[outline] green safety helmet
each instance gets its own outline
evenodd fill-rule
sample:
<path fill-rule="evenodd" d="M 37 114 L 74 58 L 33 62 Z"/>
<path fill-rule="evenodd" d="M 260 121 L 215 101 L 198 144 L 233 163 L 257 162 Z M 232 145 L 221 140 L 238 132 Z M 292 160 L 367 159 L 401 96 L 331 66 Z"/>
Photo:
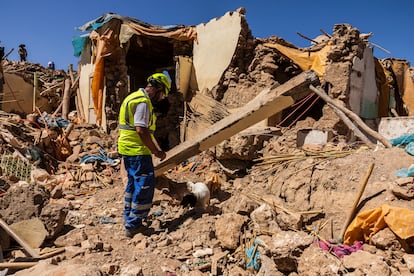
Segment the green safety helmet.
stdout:
<path fill-rule="evenodd" d="M 153 84 L 157 84 L 163 86 L 165 90 L 165 96 L 168 96 L 168 94 L 171 88 L 171 83 L 170 79 L 166 74 L 162 73 L 155 73 L 148 77 L 147 82 Z"/>

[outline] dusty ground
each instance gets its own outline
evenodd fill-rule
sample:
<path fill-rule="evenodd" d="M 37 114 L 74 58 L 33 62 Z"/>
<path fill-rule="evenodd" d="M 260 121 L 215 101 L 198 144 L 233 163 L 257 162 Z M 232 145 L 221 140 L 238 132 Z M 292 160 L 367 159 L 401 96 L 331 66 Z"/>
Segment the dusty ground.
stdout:
<path fill-rule="evenodd" d="M 31 275 L 43 271 L 40 275 L 57 275 L 57 271 L 64 272 L 68 275 L 175 275 L 167 272 L 173 272 L 177 275 L 210 275 L 213 270 L 218 275 L 248 275 L 246 268 L 246 255 L 241 248 L 256 235 L 266 242 L 279 234 L 291 232 L 287 229 L 282 230 L 272 218 L 266 218 L 266 225 L 251 213 L 264 203 L 288 209 L 292 214 L 304 211 L 316 211 L 316 214 L 304 215 L 300 230 L 305 236 L 313 237 L 305 228 L 319 222 L 330 222 L 319 233 L 320 237 L 327 240 L 338 238 L 345 220 L 361 186 L 361 182 L 370 164 L 375 165 L 361 200 L 360 211 L 379 207 L 382 203 L 412 209 L 412 201 L 397 198 L 392 192 L 396 178 L 395 173 L 398 169 L 407 168 L 412 164 L 414 158 L 400 148 L 387 149 L 353 145 L 340 148 L 334 150 L 330 152 L 331 158 L 321 157 L 314 153 L 297 160 L 264 163 L 256 162 L 244 177 L 230 178 L 224 174 L 208 152 L 190 159 L 195 165 L 191 167 L 180 166 L 158 179 L 154 205 L 147 223 L 147 230 L 131 239 L 125 238 L 122 224 L 123 186 L 119 171 L 114 170 L 113 184 L 84 193 L 77 193 L 73 189 L 57 201 L 67 206 L 69 210 L 65 223 L 65 228 L 58 238 L 49 241 L 49 246 L 65 247 L 66 252 L 44 261 L 32 268 L 20 271 L 15 275 Z M 184 209 L 179 205 L 180 193 L 185 181 L 205 180 L 213 173 L 221 177 L 220 188 L 212 194 L 211 205 L 206 212 Z M 380 271 L 401 275 L 407 266 L 400 258 L 406 252 L 398 247 L 377 250 L 376 254 L 383 255 L 387 266 Z M 222 227 L 234 227 L 231 219 L 240 216 L 242 223 L 234 223 L 242 227 L 229 233 L 237 236 L 238 241 L 224 246 L 225 239 L 218 237 Z M 289 275 L 320 275 L 318 271 L 309 274 L 291 271 L 277 272 L 277 266 L 264 263 L 261 271 L 262 275 Z M 271 139 L 264 149 L 274 153 L 280 142 L 280 137 Z M 367 275 L 376 271 L 376 267 L 366 268 L 361 263 L 354 265 L 354 269 Z M 259 247 L 263 257 L 276 258 L 272 250 Z M 326 275 L 346 274 L 343 266 L 337 270 L 328 271 Z M 304 247 L 297 258 L 296 267 L 303 267 L 302 262 L 310 262 L 300 258 Z M 322 255 L 311 261 L 315 263 L 327 258 Z M 299 156 L 303 151 L 296 150 L 288 156 Z M 287 153 L 279 153 L 280 158 Z M 335 257 L 333 263 L 340 262 Z M 220 222 L 224 217 L 227 223 Z"/>

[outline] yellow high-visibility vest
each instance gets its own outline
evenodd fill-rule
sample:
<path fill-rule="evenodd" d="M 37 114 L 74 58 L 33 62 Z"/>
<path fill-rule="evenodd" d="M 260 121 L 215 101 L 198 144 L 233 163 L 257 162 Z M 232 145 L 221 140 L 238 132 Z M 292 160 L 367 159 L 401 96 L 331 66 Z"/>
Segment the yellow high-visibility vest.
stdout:
<path fill-rule="evenodd" d="M 153 107 L 150 99 L 143 89 L 139 89 L 138 91 L 133 92 L 126 97 L 123 102 L 120 109 L 119 116 L 119 129 L 118 148 L 118 152 L 123 155 L 131 156 L 142 155 L 151 155 L 150 149 L 146 146 L 145 146 L 135 128 L 134 123 L 134 113 L 137 105 L 141 103 L 145 103 L 149 106 L 150 116 L 148 127 L 152 136 L 155 129 L 156 116 L 153 113 Z"/>

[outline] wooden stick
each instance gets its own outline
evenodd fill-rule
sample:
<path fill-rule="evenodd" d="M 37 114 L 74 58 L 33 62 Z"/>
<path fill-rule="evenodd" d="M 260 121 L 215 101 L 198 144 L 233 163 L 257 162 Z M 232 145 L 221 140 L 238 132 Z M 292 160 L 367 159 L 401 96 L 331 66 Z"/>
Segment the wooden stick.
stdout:
<path fill-rule="evenodd" d="M 344 225 L 340 235 L 341 240 L 343 240 L 344 236 L 345 233 L 347 228 L 353 219 L 355 214 L 356 209 L 359 203 L 361 197 L 364 191 L 367 184 L 369 178 L 372 172 L 374 165 L 374 163 L 371 163 L 369 166 L 364 178 L 363 179 L 361 182 L 360 189 L 358 194 L 350 211 Z"/>
<path fill-rule="evenodd" d="M 4 220 L 0 219 L 0 226 L 17 242 L 18 242 L 29 255 L 34 258 L 38 258 L 41 256 L 32 248 L 22 239 L 16 234 L 11 229 Z"/>
<path fill-rule="evenodd" d="M 32 108 L 32 112 L 35 112 L 36 102 L 36 94 L 38 86 L 38 79 L 37 74 L 38 73 L 34 72 L 34 78 L 33 91 L 33 95 L 32 104 L 33 104 Z"/>
<path fill-rule="evenodd" d="M 74 123 L 72 122 L 70 122 L 64 131 L 64 137 L 67 138 L 68 138 L 69 134 L 70 134 L 74 127 Z"/>
<path fill-rule="evenodd" d="M 329 38 L 333 37 L 330 35 L 322 29 L 320 29 L 321 33 Z"/>
<path fill-rule="evenodd" d="M 63 104 L 62 100 L 59 105 L 53 113 L 52 112 L 52 117 L 54 117 L 61 111 Z"/>
<path fill-rule="evenodd" d="M 47 92 L 48 92 L 53 89 L 57 87 L 62 85 L 63 83 L 64 82 L 60 82 L 56 84 L 51 86 L 52 87 L 50 87 L 46 89 L 41 92 L 40 93 L 41 97 L 42 96 Z"/>
<path fill-rule="evenodd" d="M 303 38 L 312 42 L 316 44 L 318 44 L 318 42 L 308 37 L 307 37 L 304 35 L 298 32 L 296 33 Z"/>
<path fill-rule="evenodd" d="M 369 43 L 376 47 L 382 50 L 388 54 L 391 54 L 391 52 L 382 47 L 377 44 L 371 42 Z"/>
<path fill-rule="evenodd" d="M 8 53 L 4 55 L 2 59 L 6 60 L 9 55 L 14 51 L 14 48 L 12 48 Z"/>
<path fill-rule="evenodd" d="M 69 64 L 68 67 L 69 74 L 72 85 L 74 82 L 73 68 L 73 64 Z"/>
<path fill-rule="evenodd" d="M 372 144 L 372 143 L 368 138 L 367 136 L 362 133 L 344 113 L 335 106 L 329 103 L 328 102 L 328 106 L 330 106 L 334 111 L 347 126 L 360 140 L 368 144 Z"/>
<path fill-rule="evenodd" d="M 6 262 L 4 263 L 0 263 L 0 269 L 7 268 L 14 268 L 16 269 L 29 268 L 34 266 L 39 263 L 37 262 L 16 262 L 12 263 Z"/>
<path fill-rule="evenodd" d="M 325 101 L 330 104 L 334 105 L 337 108 L 343 112 L 348 116 L 356 123 L 367 133 L 379 141 L 387 148 L 391 148 L 392 146 L 390 142 L 385 138 L 377 132 L 373 130 L 363 122 L 361 118 L 357 115 L 348 109 L 340 105 L 336 104 L 334 100 L 323 91 L 322 89 L 314 87 L 315 86 L 311 85 L 308 87 L 317 94 Z"/>
<path fill-rule="evenodd" d="M 40 255 L 41 260 L 42 259 L 45 259 L 61 253 L 65 252 L 65 247 L 60 247 L 62 248 L 57 248 L 51 251 Z"/>
<path fill-rule="evenodd" d="M 69 78 L 65 80 L 64 95 L 63 93 L 62 104 L 62 117 L 63 119 L 67 119 L 67 116 L 69 112 L 70 99 L 70 95 L 71 91 L 70 90 L 71 85 L 71 81 Z"/>
<path fill-rule="evenodd" d="M 184 110 L 182 128 L 180 140 L 181 143 L 185 141 L 185 137 L 187 125 L 187 103 L 188 102 L 184 101 Z"/>
<path fill-rule="evenodd" d="M 73 83 L 72 81 L 71 90 L 74 90 L 77 86 L 79 82 L 80 78 L 80 75 L 78 75 L 74 81 Z"/>

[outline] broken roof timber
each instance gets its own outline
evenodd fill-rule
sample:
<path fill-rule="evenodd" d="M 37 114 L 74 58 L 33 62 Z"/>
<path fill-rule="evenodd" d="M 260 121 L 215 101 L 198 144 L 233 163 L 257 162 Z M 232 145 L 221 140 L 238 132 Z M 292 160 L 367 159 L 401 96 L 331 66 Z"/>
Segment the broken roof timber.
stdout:
<path fill-rule="evenodd" d="M 167 158 L 155 165 L 155 174 L 159 175 L 187 159 L 211 147 L 216 145 L 243 130 L 281 111 L 290 106 L 296 101 L 308 95 L 311 91 L 308 87 L 312 84 L 317 84 L 319 80 L 318 76 L 312 71 L 306 71 L 291 79 L 287 82 L 275 88 L 265 89 L 246 105 L 239 109 L 239 112 L 232 114 L 213 125 L 196 137 L 179 145 L 167 152 Z"/>

